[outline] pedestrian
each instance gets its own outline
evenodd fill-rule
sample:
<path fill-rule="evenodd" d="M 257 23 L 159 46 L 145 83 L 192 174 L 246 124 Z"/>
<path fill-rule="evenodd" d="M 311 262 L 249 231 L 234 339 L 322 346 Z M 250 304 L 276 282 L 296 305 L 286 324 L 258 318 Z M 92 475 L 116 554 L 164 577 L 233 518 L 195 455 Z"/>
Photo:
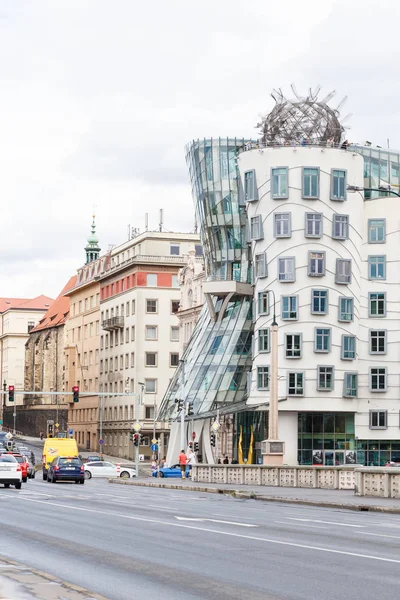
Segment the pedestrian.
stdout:
<path fill-rule="evenodd" d="M 233 465 L 239 464 L 237 459 L 233 458 L 231 462 L 231 464 L 235 464 Z"/>
<path fill-rule="evenodd" d="M 229 461 L 228 456 L 226 456 L 223 461 L 223 464 L 229 464 Z"/>
<path fill-rule="evenodd" d="M 183 449 L 182 449 L 178 459 L 181 471 L 181 475 L 182 479 L 185 479 L 186 475 L 187 461 L 187 457 Z"/>
<path fill-rule="evenodd" d="M 165 467 L 166 465 L 166 457 L 163 457 L 160 462 L 159 469 L 160 467 L 160 469 Z"/>
<path fill-rule="evenodd" d="M 334 138 L 330 137 L 328 138 L 326 143 L 327 147 L 333 147 L 333 139 Z"/>
<path fill-rule="evenodd" d="M 349 141 L 347 139 L 342 143 L 341 148 L 342 149 L 347 150 L 349 145 Z"/>
<path fill-rule="evenodd" d="M 222 464 L 221 461 L 220 457 L 217 462 L 217 464 Z"/>
<path fill-rule="evenodd" d="M 192 467 L 197 464 L 196 454 L 192 451 L 188 454 L 189 476 L 191 476 Z"/>

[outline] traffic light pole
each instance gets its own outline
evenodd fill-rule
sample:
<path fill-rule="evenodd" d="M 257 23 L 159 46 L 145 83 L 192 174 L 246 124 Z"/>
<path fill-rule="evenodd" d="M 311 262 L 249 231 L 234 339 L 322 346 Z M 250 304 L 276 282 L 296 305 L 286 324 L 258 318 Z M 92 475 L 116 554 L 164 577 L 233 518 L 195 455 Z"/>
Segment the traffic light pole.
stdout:
<path fill-rule="evenodd" d="M 135 404 L 135 416 L 136 422 L 139 422 L 139 412 L 140 404 L 142 403 L 143 397 L 144 385 L 140 383 L 141 387 L 141 391 L 140 395 L 136 393 Z M 139 477 L 139 453 L 140 433 L 139 435 L 138 433 L 139 437 L 138 443 L 136 447 L 135 458 L 135 465 L 136 477 Z"/>
<path fill-rule="evenodd" d="M 181 399 L 183 400 L 182 404 L 181 415 L 181 449 L 185 451 L 185 419 L 186 405 L 186 401 L 184 397 Z M 185 361 L 181 359 L 182 369 L 182 396 L 184 396 L 185 374 Z"/>

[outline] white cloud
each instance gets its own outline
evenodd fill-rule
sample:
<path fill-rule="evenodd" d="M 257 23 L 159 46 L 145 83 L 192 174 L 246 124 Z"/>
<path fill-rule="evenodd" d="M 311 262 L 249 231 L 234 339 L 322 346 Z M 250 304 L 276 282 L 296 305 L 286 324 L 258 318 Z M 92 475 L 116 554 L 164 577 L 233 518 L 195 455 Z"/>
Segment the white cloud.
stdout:
<path fill-rule="evenodd" d="M 384 146 L 388 137 L 392 147 L 400 147 L 400 125 L 397 28 L 399 9 L 396 0 L 382 0 L 379 5 L 371 0 L 282 0 L 279 4 L 264 0 L 206 0 L 196 3 L 179 0 L 154 0 L 150 4 L 132 0 L 69 0 L 3 1 L 0 13 L 0 52 L 4 58 L 0 66 L 0 187 L 2 227 L 0 281 L 2 295 L 35 295 L 42 293 L 55 296 L 84 260 L 84 247 L 95 205 L 101 248 L 126 240 L 127 224 L 143 228 L 145 211 L 149 213 L 151 227 L 157 228 L 159 208 L 164 209 L 167 230 L 192 230 L 193 210 L 183 146 L 193 138 L 208 136 L 255 136 L 258 115 L 272 109 L 271 88 L 281 87 L 289 96 L 292 81 L 301 94 L 320 83 L 326 92 L 337 89 L 337 102 L 345 95 L 349 96 L 343 112 L 351 112 L 349 138 L 355 141 L 369 140 Z"/>

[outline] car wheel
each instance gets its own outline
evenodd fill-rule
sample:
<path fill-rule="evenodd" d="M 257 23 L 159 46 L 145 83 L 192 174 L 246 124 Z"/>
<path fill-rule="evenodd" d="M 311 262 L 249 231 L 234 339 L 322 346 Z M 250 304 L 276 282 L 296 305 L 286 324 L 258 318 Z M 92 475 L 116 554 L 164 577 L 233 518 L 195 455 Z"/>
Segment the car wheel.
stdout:
<path fill-rule="evenodd" d="M 23 477 L 25 478 L 22 478 L 22 482 L 25 483 L 27 482 L 27 477 Z"/>
<path fill-rule="evenodd" d="M 160 477 L 163 478 L 165 477 L 165 474 L 164 473 L 160 471 L 159 474 Z"/>
<path fill-rule="evenodd" d="M 56 479 L 54 475 L 53 476 L 51 482 L 55 484 L 56 483 Z"/>
<path fill-rule="evenodd" d="M 46 481 L 47 479 L 47 473 L 43 472 L 43 480 Z"/>
<path fill-rule="evenodd" d="M 86 470 L 85 470 L 84 474 L 85 478 L 86 479 L 88 480 L 92 478 L 92 476 L 90 472 Z"/>
<path fill-rule="evenodd" d="M 5 489 L 6 488 L 9 488 L 11 486 L 9 485 L 11 484 L 8 483 L 4 484 Z"/>
<path fill-rule="evenodd" d="M 35 473 L 33 473 L 32 476 L 33 480 L 35 477 Z"/>
<path fill-rule="evenodd" d="M 80 484 L 84 484 L 85 482 L 85 480 L 83 479 L 79 481 Z"/>
<path fill-rule="evenodd" d="M 129 472 L 125 471 L 122 471 L 120 475 L 121 478 L 130 478 L 130 476 Z"/>
<path fill-rule="evenodd" d="M 21 482 L 17 482 L 15 485 L 16 490 L 17 489 L 21 489 L 22 485 L 22 484 Z"/>

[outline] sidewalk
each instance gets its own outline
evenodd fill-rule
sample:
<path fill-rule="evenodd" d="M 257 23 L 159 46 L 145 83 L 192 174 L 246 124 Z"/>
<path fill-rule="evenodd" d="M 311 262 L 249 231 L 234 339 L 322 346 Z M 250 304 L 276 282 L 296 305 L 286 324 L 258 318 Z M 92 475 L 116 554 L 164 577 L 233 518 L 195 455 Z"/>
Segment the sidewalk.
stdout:
<path fill-rule="evenodd" d="M 0 599 L 7 600 L 16 600 L 20 599 L 29 600 L 36 600 L 39 598 L 49 600 L 107 600 L 106 598 L 92 593 L 85 589 L 62 581 L 50 575 L 38 570 L 27 567 L 19 563 L 0 557 Z"/>
<path fill-rule="evenodd" d="M 140 486 L 159 488 L 223 494 L 231 495 L 241 499 L 252 499 L 273 502 L 280 502 L 362 511 L 386 512 L 400 514 L 400 499 L 355 496 L 353 490 L 337 490 L 302 488 L 277 487 L 269 486 L 237 486 L 229 484 L 220 484 L 193 482 L 189 479 L 184 480 L 172 478 L 164 482 L 159 479 L 140 478 L 133 480 L 126 480 L 122 479 L 110 480 L 112 484 Z"/>

